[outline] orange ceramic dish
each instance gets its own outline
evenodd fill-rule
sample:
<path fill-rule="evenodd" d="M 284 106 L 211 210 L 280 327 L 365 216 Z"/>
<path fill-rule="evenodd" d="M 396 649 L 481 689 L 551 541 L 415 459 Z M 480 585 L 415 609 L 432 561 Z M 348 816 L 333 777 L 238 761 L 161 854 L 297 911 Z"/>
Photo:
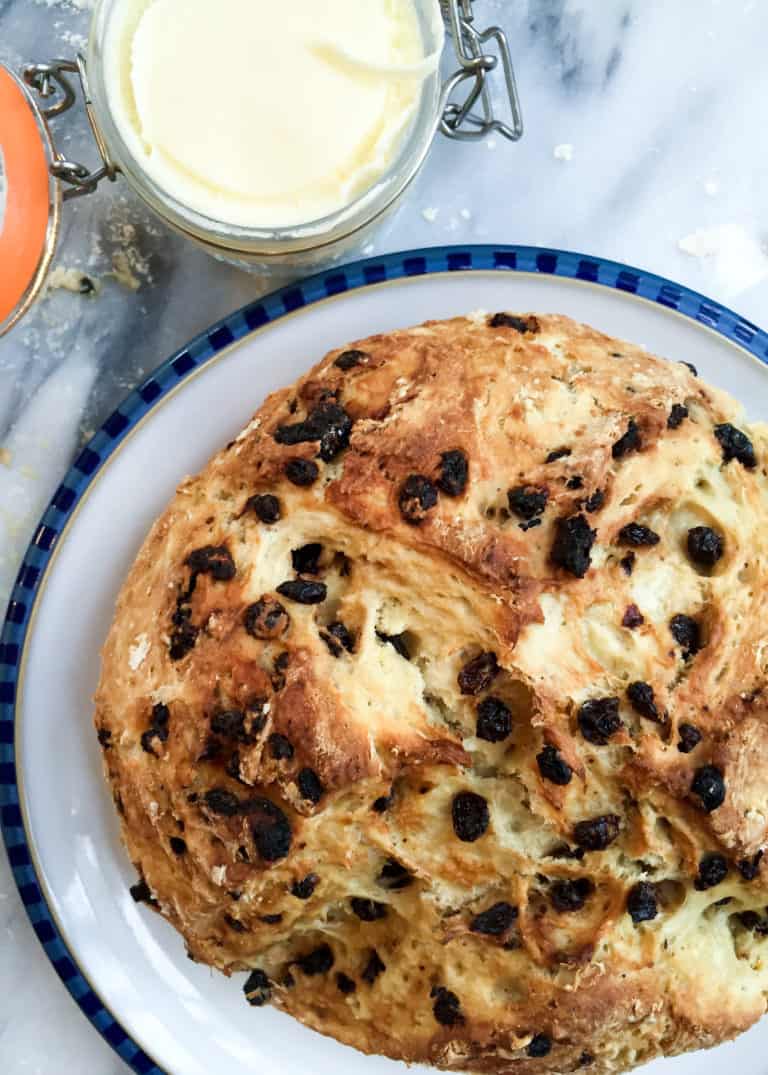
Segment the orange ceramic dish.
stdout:
<path fill-rule="evenodd" d="M 46 137 L 20 83 L 4 68 L 0 66 L 0 153 L 5 175 L 5 211 L 0 217 L 0 332 L 15 319 L 37 275 L 44 270 L 47 259 L 47 241 L 51 204 L 51 192 Z"/>

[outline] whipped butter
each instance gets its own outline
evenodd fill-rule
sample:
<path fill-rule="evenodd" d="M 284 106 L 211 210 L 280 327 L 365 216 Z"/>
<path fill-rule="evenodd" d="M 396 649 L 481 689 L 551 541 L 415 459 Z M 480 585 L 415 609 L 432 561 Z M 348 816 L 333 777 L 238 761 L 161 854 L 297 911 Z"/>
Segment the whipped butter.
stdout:
<path fill-rule="evenodd" d="M 423 83 L 439 63 L 439 49 L 426 56 L 418 11 L 442 31 L 438 0 L 126 0 L 115 8 L 105 42 L 104 66 L 110 110 L 121 134 L 136 162 L 160 188 L 187 207 L 226 225 L 269 229 L 305 224 L 339 211 L 376 183 L 394 162 L 418 106 Z"/>

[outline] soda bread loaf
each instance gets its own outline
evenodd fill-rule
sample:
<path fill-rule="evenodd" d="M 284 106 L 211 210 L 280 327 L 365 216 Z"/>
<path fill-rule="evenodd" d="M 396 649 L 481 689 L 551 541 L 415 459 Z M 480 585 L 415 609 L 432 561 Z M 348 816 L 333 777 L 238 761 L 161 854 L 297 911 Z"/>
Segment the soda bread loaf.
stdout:
<path fill-rule="evenodd" d="M 376 336 L 332 352 L 294 385 L 269 397 L 243 432 L 179 491 L 146 540 L 122 590 L 104 651 L 95 720 L 126 846 L 141 878 L 133 890 L 181 932 L 191 958 L 234 974 L 254 1007 L 270 1002 L 321 1032 L 362 1050 L 448 1069 L 521 1075 L 619 1072 L 662 1054 L 713 1045 L 749 1027 L 764 1013 L 768 988 L 768 888 L 763 849 L 768 843 L 768 438 L 729 397 L 701 382 L 688 362 L 669 362 L 561 316 L 503 313 L 465 317 Z"/>

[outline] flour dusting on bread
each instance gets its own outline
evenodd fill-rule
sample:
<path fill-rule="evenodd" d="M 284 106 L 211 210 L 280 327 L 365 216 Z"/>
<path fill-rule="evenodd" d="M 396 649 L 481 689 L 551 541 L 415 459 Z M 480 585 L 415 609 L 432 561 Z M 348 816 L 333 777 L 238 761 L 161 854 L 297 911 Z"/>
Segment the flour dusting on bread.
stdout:
<path fill-rule="evenodd" d="M 269 1001 L 316 1029 L 361 1050 L 450 1069 L 494 1073 L 620 1072 L 655 1057 L 715 1044 L 744 1030 L 764 1013 L 768 991 L 768 886 L 762 853 L 768 842 L 768 480 L 768 436 L 731 399 L 698 379 L 689 354 L 669 362 L 561 316 L 505 312 L 459 318 L 371 337 L 333 351 L 294 385 L 268 397 L 244 432 L 180 489 L 149 535 L 124 585 L 104 651 L 95 720 L 126 846 L 141 878 L 131 890 L 179 929 L 191 958 L 243 977 L 239 985 L 254 1008 Z"/>

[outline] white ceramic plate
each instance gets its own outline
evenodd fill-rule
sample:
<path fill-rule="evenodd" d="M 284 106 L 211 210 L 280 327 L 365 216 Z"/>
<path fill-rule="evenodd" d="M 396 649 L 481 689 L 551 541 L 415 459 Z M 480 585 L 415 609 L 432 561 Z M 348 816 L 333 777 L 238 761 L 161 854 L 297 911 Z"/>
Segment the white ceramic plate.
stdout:
<path fill-rule="evenodd" d="M 293 380 L 332 347 L 372 333 L 484 308 L 564 313 L 663 355 L 696 363 L 703 377 L 745 400 L 753 417 L 768 418 L 768 369 L 730 336 L 760 353 L 766 336 L 715 304 L 649 275 L 581 256 L 518 249 L 428 252 L 426 257 L 399 255 L 318 278 L 229 319 L 164 367 L 141 395 L 133 395 L 100 433 L 69 476 L 27 556 L 5 634 L 7 721 L 15 698 L 15 776 L 24 828 L 13 806 L 12 745 L 5 734 L 5 834 L 22 893 L 51 957 L 65 958 L 62 940 L 78 967 L 56 966 L 87 1014 L 137 1071 L 163 1070 L 176 1075 L 383 1075 L 404 1070 L 385 1058 L 365 1058 L 269 1008 L 251 1010 L 242 998 L 240 975 L 230 980 L 188 960 L 179 936 L 158 916 L 132 901 L 127 888 L 137 880 L 120 843 L 114 807 L 105 785 L 91 718 L 101 644 L 110 623 L 116 593 L 148 529 L 184 475 L 196 471 L 243 426 L 268 392 Z M 713 1051 L 649 1065 L 647 1075 L 712 1075 L 729 1067 L 743 1075 L 766 1075 L 768 1021 L 736 1042 Z M 360 282 L 385 276 L 389 282 L 359 288 Z M 690 318 L 717 323 L 717 332 Z M 600 284 L 572 277 L 598 277 Z M 34 872 L 42 893 L 34 893 Z"/>

